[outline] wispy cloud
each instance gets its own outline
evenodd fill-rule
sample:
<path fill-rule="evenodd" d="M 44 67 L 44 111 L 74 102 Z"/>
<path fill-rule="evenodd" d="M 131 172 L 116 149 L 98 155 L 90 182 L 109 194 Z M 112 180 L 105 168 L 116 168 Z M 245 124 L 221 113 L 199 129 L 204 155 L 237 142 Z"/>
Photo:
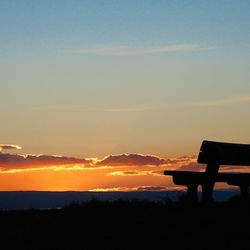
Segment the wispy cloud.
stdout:
<path fill-rule="evenodd" d="M 66 51 L 68 53 L 98 55 L 111 55 L 116 56 L 143 55 L 154 54 L 169 53 L 183 51 L 191 51 L 206 50 L 210 48 L 206 47 L 203 47 L 199 45 L 195 44 L 175 44 L 173 45 L 167 45 L 152 47 L 132 47 L 120 45 L 117 46 L 103 47 L 82 48 L 82 49 Z"/>
<path fill-rule="evenodd" d="M 116 171 L 108 173 L 107 176 L 130 176 L 128 177 L 137 176 L 148 176 L 146 175 L 160 177 L 165 177 L 163 173 L 165 171 L 161 170 L 157 170 L 155 171 L 149 170 L 133 170 L 129 171 Z"/>
<path fill-rule="evenodd" d="M 3 174 L 7 174 L 20 173 L 25 172 L 42 171 L 76 171 L 80 171 L 85 170 L 85 166 L 81 164 L 74 165 L 70 164 L 71 165 L 66 166 L 68 165 L 59 166 L 61 165 L 56 166 L 40 167 L 21 168 L 20 169 L 16 168 L 12 169 L 0 168 L 0 173 Z"/>
<path fill-rule="evenodd" d="M 136 170 L 133 170 L 129 171 L 115 171 L 107 174 L 107 176 L 140 176 L 151 175 L 149 174 L 153 171 L 142 171 Z"/>
<path fill-rule="evenodd" d="M 250 103 L 250 94 L 246 95 L 245 95 L 233 97 L 225 98 L 214 100 L 204 101 L 192 103 L 195 105 L 206 106 L 213 106 L 228 105 L 237 104 L 246 103 Z"/>
<path fill-rule="evenodd" d="M 145 108 L 138 108 L 134 107 L 136 108 L 110 108 L 104 109 L 104 112 L 116 112 L 120 113 L 121 111 L 121 113 L 136 112 L 142 112 L 148 110 Z"/>
<path fill-rule="evenodd" d="M 206 167 L 204 164 L 200 164 L 196 162 L 191 162 L 187 164 L 182 166 L 179 168 L 177 169 L 180 170 L 189 171 L 204 172 Z M 221 165 L 220 168 L 220 172 L 247 172 L 249 173 L 250 171 L 248 167 L 249 166 L 235 166 L 225 165 Z"/>

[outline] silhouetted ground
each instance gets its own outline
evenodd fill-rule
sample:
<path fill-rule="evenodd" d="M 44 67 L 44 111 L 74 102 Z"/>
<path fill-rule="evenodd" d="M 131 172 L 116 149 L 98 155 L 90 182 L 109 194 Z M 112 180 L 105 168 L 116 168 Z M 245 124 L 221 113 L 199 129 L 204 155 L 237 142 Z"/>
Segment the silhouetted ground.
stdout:
<path fill-rule="evenodd" d="M 250 202 L 242 203 L 236 199 L 227 202 L 210 204 L 210 205 L 199 204 L 193 205 L 189 204 L 183 199 L 178 202 L 174 202 L 168 201 L 160 203 L 137 201 L 121 201 L 109 202 L 91 201 L 84 205 L 76 204 L 72 204 L 62 209 L 44 210 L 0 211 L 0 249 L 93 249 L 143 249 L 214 249 L 250 249 Z"/>

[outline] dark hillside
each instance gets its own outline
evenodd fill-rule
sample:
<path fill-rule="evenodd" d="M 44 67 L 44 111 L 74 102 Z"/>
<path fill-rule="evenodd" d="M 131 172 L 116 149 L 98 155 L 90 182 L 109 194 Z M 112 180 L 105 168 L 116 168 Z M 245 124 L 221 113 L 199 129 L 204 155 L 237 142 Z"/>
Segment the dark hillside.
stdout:
<path fill-rule="evenodd" d="M 108 202 L 92 201 L 84 205 L 72 204 L 62 209 L 54 210 L 40 210 L 6 211 L 0 212 L 0 219 L 1 223 L 0 232 L 1 237 L 0 244 L 0 249 L 97 249 L 250 249 L 250 203 L 242 204 L 236 200 L 225 203 L 213 204 L 207 206 L 200 204 L 195 205 L 185 204 L 185 202 L 172 202 L 158 203 L 138 201 L 122 201 Z"/>

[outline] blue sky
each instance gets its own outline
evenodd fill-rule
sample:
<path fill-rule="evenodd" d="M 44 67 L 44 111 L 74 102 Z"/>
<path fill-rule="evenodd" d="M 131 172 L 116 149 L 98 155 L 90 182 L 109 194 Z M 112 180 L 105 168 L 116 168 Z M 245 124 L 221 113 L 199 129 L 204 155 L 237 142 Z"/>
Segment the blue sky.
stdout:
<path fill-rule="evenodd" d="M 94 1 L 68 1 L 64 0 L 42 1 L 16 1 L 2 0 L 0 4 L 1 42 L 1 47 L 11 53 L 45 52 L 49 53 L 63 50 L 79 49 L 83 47 L 123 45 L 123 44 L 134 47 L 155 46 L 170 44 L 197 44 L 203 46 L 240 46 L 249 44 L 249 11 L 250 5 L 249 1 L 160 1 L 135 0 L 121 1 L 104 0 Z"/>
<path fill-rule="evenodd" d="M 4 143 L 21 144 L 25 150 L 34 153 L 54 153 L 81 156 L 103 156 L 113 153 L 135 152 L 156 154 L 161 156 L 197 153 L 197 149 L 204 138 L 230 141 L 249 142 L 250 136 L 249 130 L 250 86 L 249 82 L 250 50 L 250 1 L 148 1 L 144 0 L 68 1 L 63 0 L 23 1 L 1 0 L 0 5 L 0 43 L 1 127 L 0 135 Z"/>

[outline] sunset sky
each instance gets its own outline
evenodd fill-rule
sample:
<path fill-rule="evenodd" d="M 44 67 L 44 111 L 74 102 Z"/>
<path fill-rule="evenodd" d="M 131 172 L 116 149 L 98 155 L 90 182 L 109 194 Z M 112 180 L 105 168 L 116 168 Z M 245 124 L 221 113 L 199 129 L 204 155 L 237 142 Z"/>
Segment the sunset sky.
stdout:
<path fill-rule="evenodd" d="M 81 0 L 0 0 L 0 111 L 1 115 L 0 146 L 0 190 L 148 190 L 159 190 L 177 188 L 168 177 L 162 175 L 164 169 L 194 169 L 201 170 L 204 166 L 196 165 L 196 159 L 202 140 L 206 139 L 227 142 L 250 143 L 250 0 L 213 0 L 209 1 L 201 0 Z"/>

